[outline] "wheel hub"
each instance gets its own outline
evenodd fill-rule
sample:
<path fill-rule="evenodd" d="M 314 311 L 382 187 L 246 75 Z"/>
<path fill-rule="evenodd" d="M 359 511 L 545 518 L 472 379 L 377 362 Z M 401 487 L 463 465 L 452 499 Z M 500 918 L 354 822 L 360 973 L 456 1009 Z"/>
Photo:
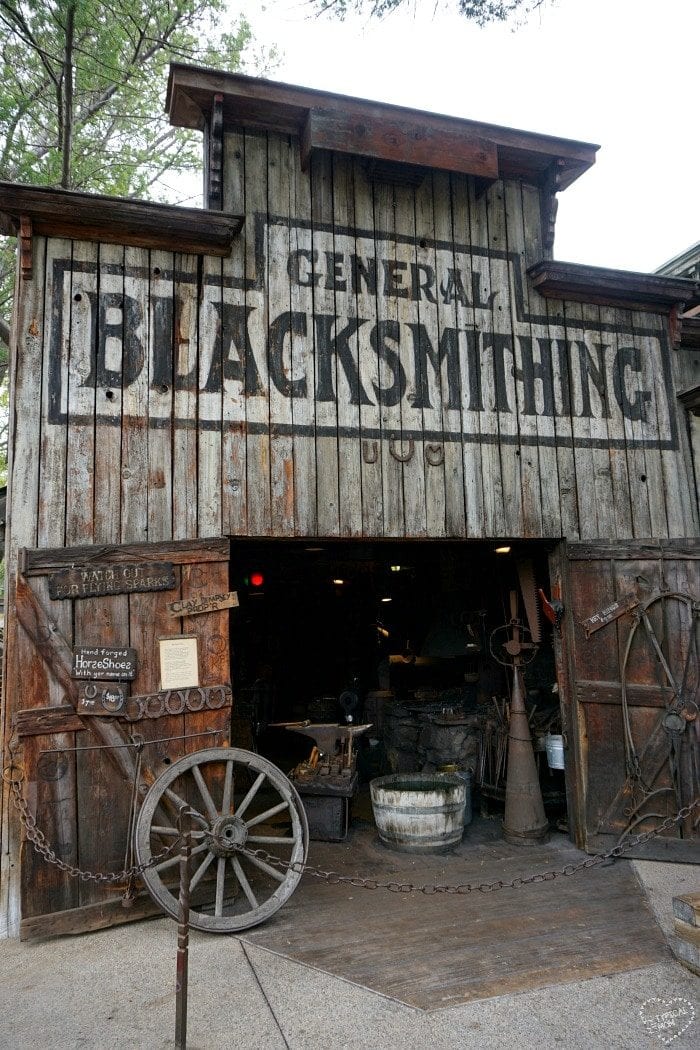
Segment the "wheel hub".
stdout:
<path fill-rule="evenodd" d="M 245 844 L 248 836 L 248 830 L 243 820 L 235 816 L 223 816 L 214 821 L 206 837 L 209 849 L 218 857 L 227 857 L 233 854 L 241 846 Z"/>

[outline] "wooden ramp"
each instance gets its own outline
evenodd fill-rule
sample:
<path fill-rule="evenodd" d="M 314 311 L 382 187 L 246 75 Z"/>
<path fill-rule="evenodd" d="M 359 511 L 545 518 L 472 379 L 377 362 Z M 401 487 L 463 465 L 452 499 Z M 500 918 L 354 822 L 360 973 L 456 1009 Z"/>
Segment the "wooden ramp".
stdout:
<path fill-rule="evenodd" d="M 422 1009 L 433 1010 L 493 996 L 640 968 L 667 959 L 670 953 L 629 863 L 619 861 L 577 875 L 513 889 L 462 896 L 406 894 L 329 884 L 306 876 L 284 907 L 266 925 L 245 935 L 248 941 Z M 479 819 L 471 826 L 458 850 L 446 856 L 420 857 L 388 850 L 380 844 L 374 827 L 366 823 L 353 828 L 344 844 L 311 843 L 309 863 L 340 873 L 417 884 L 503 880 L 573 864 L 585 858 L 563 835 L 555 834 L 548 845 L 516 847 L 502 841 L 498 821 Z"/>

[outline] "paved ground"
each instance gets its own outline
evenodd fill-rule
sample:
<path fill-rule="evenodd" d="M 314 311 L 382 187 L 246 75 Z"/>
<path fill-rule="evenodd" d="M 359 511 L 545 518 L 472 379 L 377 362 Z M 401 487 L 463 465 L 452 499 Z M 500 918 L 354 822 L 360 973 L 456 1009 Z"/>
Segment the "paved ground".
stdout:
<path fill-rule="evenodd" d="M 551 986 L 534 992 L 490 998 L 428 1014 L 233 937 L 215 937 L 194 933 L 191 938 L 188 1049 L 241 1048 L 248 1050 L 460 1050 L 465 1047 L 545 1050 L 558 1047 L 645 1050 L 671 1044 L 677 1050 L 699 1046 L 700 1040 L 700 981 L 672 959 L 632 972 Z M 75 1048 L 161 1050 L 174 1045 L 174 967 L 177 927 L 165 918 L 85 936 L 29 945 L 13 940 L 0 942 L 0 1046 L 18 1050 L 71 1050 Z M 663 929 L 671 929 L 671 896 L 699 888 L 699 868 L 686 865 L 664 865 L 639 862 L 635 865 Z"/>

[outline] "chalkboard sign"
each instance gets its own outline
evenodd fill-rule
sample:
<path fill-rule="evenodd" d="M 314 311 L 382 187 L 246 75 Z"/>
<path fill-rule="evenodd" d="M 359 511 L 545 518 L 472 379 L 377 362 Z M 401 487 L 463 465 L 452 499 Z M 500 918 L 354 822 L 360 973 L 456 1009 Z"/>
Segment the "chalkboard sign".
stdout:
<path fill-rule="evenodd" d="M 136 675 L 136 650 L 128 648 L 92 647 L 74 647 L 73 654 L 72 677 L 76 679 L 99 680 L 133 680 Z"/>
<path fill-rule="evenodd" d="M 126 593 L 168 590 L 175 587 L 174 565 L 169 562 L 100 565 L 69 569 L 55 573 L 49 577 L 49 594 L 52 599 L 76 599 Z"/>

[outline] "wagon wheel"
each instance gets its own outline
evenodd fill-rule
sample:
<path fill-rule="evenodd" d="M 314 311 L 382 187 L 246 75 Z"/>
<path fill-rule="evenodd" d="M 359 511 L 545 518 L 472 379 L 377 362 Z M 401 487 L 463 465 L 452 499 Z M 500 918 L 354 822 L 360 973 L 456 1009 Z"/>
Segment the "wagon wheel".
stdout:
<path fill-rule="evenodd" d="M 678 808 L 688 800 L 683 797 L 698 774 L 697 768 L 694 773 L 682 758 L 683 751 L 695 752 L 696 746 L 687 739 L 697 740 L 699 710 L 698 697 L 700 648 L 697 641 L 700 624 L 700 603 L 688 593 L 668 591 L 653 595 L 638 607 L 626 643 L 622 665 L 622 709 L 625 751 L 628 782 L 640 791 L 633 791 L 633 808 L 627 812 L 629 822 L 623 837 L 650 817 L 664 818 L 667 814 L 662 796 L 673 796 Z M 657 668 L 659 685 L 665 687 L 670 695 L 648 740 L 651 765 L 644 769 L 644 745 L 633 740 L 628 694 L 631 667 L 641 658 L 653 661 Z M 662 623 L 672 609 L 678 626 L 672 653 L 668 648 L 663 632 L 659 635 L 649 615 L 654 606 L 660 607 Z M 670 786 L 656 786 L 659 756 L 665 753 L 670 775 Z M 649 812 L 644 807 L 656 803 L 663 812 Z"/>
<path fill-rule="evenodd" d="M 278 768 L 257 754 L 234 748 L 213 748 L 187 755 L 167 768 L 150 787 L 140 810 L 135 831 L 135 846 L 139 864 L 146 863 L 178 835 L 177 812 L 185 805 L 194 810 L 192 841 L 190 926 L 209 932 L 235 932 L 260 924 L 277 911 L 293 893 L 301 873 L 274 866 L 238 848 L 264 849 L 285 865 L 304 863 L 308 844 L 308 826 L 302 802 L 292 784 Z M 178 854 L 143 871 L 143 878 L 153 899 L 170 916 L 178 918 Z"/>

